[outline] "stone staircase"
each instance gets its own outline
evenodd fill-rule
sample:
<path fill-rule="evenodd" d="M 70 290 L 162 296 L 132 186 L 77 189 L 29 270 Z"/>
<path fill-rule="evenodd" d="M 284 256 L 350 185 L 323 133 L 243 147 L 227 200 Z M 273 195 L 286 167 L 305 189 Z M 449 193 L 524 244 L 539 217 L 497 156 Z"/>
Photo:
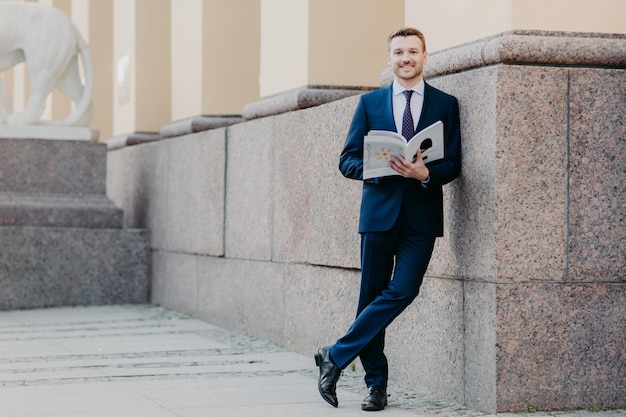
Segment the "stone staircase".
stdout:
<path fill-rule="evenodd" d="M 149 301 L 149 270 L 150 258 L 148 230 L 123 228 L 123 213 L 106 195 L 106 145 L 86 141 L 23 139 L 0 139 L 0 310 L 46 307 L 50 306 L 143 303 Z"/>

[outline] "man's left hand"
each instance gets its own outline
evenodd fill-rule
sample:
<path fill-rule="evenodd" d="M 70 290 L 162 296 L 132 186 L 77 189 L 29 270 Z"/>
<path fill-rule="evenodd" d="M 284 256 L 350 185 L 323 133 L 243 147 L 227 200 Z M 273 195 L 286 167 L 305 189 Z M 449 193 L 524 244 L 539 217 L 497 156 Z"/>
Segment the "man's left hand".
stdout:
<path fill-rule="evenodd" d="M 390 167 L 401 175 L 406 178 L 414 178 L 421 181 L 426 181 L 429 177 L 429 171 L 422 158 L 420 149 L 418 150 L 415 156 L 415 161 L 410 162 L 401 156 L 392 156 L 389 163 Z"/>

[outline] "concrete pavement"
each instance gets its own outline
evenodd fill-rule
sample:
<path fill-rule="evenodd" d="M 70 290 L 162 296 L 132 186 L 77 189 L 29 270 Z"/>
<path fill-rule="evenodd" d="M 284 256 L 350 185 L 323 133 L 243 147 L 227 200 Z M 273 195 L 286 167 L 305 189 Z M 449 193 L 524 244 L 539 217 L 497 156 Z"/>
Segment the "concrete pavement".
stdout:
<path fill-rule="evenodd" d="M 338 388 L 340 406 L 336 410 L 321 400 L 316 387 L 317 369 L 312 358 L 284 350 L 268 342 L 236 334 L 176 312 L 148 305 L 76 307 L 0 312 L 0 417 L 159 417 L 328 416 L 339 417 L 364 415 L 359 404 L 365 393 L 359 371 L 346 371 Z M 455 404 L 434 399 L 391 385 L 390 405 L 383 413 L 387 417 L 428 416 L 472 417 L 486 415 Z M 598 412 L 581 411 L 567 414 L 581 417 L 626 417 L 626 410 Z M 548 416 L 548 413 L 534 413 L 534 417 Z"/>

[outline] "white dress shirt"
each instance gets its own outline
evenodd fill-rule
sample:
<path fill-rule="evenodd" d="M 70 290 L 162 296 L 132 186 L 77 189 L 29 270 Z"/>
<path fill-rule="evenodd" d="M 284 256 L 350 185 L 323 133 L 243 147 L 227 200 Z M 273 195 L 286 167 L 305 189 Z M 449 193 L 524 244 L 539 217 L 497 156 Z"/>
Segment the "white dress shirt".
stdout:
<path fill-rule="evenodd" d="M 394 80 L 392 88 L 393 100 L 393 114 L 398 134 L 402 132 L 403 116 L 406 104 L 406 98 L 403 92 L 408 89 L 405 88 Z M 424 98 L 424 80 L 422 79 L 418 84 L 409 89 L 414 92 L 411 96 L 411 112 L 414 124 L 413 131 L 416 128 L 422 111 Z"/>

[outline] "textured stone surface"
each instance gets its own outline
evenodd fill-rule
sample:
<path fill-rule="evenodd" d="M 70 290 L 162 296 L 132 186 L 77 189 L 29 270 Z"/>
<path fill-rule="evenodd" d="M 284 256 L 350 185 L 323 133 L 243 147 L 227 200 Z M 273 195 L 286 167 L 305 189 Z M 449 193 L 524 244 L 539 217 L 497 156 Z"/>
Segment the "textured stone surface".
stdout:
<path fill-rule="evenodd" d="M 359 210 L 361 195 L 361 182 L 343 178 L 338 168 L 340 154 L 357 99 L 349 98 L 320 107 L 281 115 L 275 120 L 274 167 L 273 190 L 274 194 L 273 259 L 278 261 L 303 262 L 321 265 L 349 267 L 359 267 L 359 240 L 357 232 Z"/>
<path fill-rule="evenodd" d="M 496 378 L 497 368 L 496 356 L 499 344 L 496 334 L 496 327 L 498 323 L 496 293 L 496 284 L 482 280 L 468 280 L 463 283 L 463 288 L 464 358 L 464 385 L 463 394 L 465 399 L 464 403 L 469 407 L 481 410 L 497 410 L 497 382 Z"/>
<path fill-rule="evenodd" d="M 272 256 L 272 242 L 273 202 L 274 190 L 273 185 L 274 121 L 272 117 L 257 120 L 232 126 L 228 131 L 228 144 L 226 184 L 225 253 L 227 257 L 270 260 Z"/>
<path fill-rule="evenodd" d="M 219 256 L 223 254 L 224 218 L 225 130 L 218 129 L 156 142 L 114 150 L 109 153 L 109 165 L 118 169 L 112 170 L 108 180 L 108 195 L 119 205 L 124 207 L 126 215 L 125 227 L 149 228 L 151 232 L 151 245 L 155 248 Z"/>
<path fill-rule="evenodd" d="M 560 280 L 565 279 L 565 265 L 568 185 L 567 180 L 568 148 L 567 139 L 568 117 L 567 104 L 568 82 L 566 69 L 528 66 L 501 66 L 498 72 L 497 116 L 498 130 L 496 155 L 497 213 L 495 236 L 496 245 L 495 254 L 500 279 L 525 280 L 529 279 Z"/>
<path fill-rule="evenodd" d="M 142 303 L 148 300 L 150 254 L 147 236 L 147 232 L 139 230 L 32 227 L 0 227 L 0 310 L 72 305 Z"/>
<path fill-rule="evenodd" d="M 76 194 L 105 194 L 106 160 L 106 145 L 83 141 L 69 141 L 22 139 L 18 140 L 0 139 L 0 192 Z"/>
<path fill-rule="evenodd" d="M 432 277 L 426 277 L 416 300 L 387 328 L 386 353 L 389 359 L 390 375 L 408 385 L 417 387 L 426 392 L 436 392 L 444 398 L 461 402 L 464 398 L 464 349 L 463 320 L 464 308 L 463 285 L 462 280 L 444 279 L 436 279 Z"/>
<path fill-rule="evenodd" d="M 626 176 L 626 76 L 626 70 L 572 69 L 570 83 L 571 88 L 570 121 L 570 163 L 569 167 L 570 185 L 569 225 L 570 230 L 569 251 L 569 277 L 575 280 L 626 280 L 626 195 L 624 183 Z"/>
<path fill-rule="evenodd" d="M 553 283 L 522 283 L 514 285 L 497 285 L 497 339 L 498 343 L 497 364 L 497 398 L 499 410 L 523 410 L 529 403 L 541 409 L 574 409 L 609 404 L 617 408 L 626 407 L 626 351 L 623 344 L 626 339 L 626 317 L 624 313 L 625 286 L 617 283 L 565 284 Z"/>
<path fill-rule="evenodd" d="M 462 125 L 462 158 L 463 164 L 461 176 L 444 187 L 444 236 L 438 239 L 427 274 L 436 276 L 460 277 L 480 279 L 495 279 L 497 275 L 497 265 L 495 261 L 495 231 L 497 215 L 496 199 L 497 193 L 496 172 L 497 108 L 498 70 L 496 66 L 429 80 L 432 85 L 456 96 L 460 105 L 460 117 Z"/>
<path fill-rule="evenodd" d="M 39 226 L 62 227 L 105 228 L 121 228 L 123 221 L 123 212 L 108 198 L 104 195 L 79 195 L 7 193 L 0 192 L 0 226 Z"/>

